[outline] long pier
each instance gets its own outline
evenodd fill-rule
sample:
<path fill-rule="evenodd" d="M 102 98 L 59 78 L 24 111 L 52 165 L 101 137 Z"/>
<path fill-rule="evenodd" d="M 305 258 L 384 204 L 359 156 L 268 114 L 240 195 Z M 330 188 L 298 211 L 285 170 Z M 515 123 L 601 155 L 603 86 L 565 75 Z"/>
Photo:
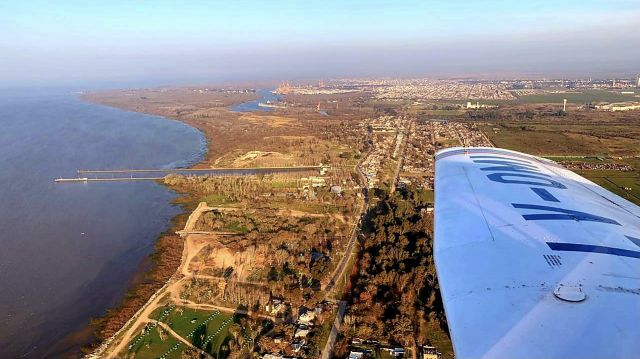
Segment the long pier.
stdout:
<path fill-rule="evenodd" d="M 284 166 L 262 167 L 244 167 L 240 168 L 236 167 L 199 168 L 193 169 L 184 168 L 170 169 L 132 169 L 110 170 L 77 170 L 78 178 L 58 178 L 53 181 L 59 183 L 70 182 L 98 182 L 121 181 L 139 181 L 160 180 L 164 178 L 164 174 L 178 173 L 205 174 L 232 175 L 252 175 L 265 173 L 307 171 L 316 170 L 322 172 L 322 168 L 326 168 L 329 166 L 316 165 L 318 166 Z M 145 174 L 155 176 L 146 177 Z M 106 177 L 106 175 L 111 175 L 111 177 Z M 130 175 L 127 177 L 122 175 Z"/>
<path fill-rule="evenodd" d="M 280 167 L 243 167 L 239 168 L 225 167 L 209 168 L 187 169 L 183 168 L 177 169 L 135 169 L 113 170 L 78 170 L 77 174 L 111 174 L 134 173 L 154 173 L 177 172 L 233 172 L 238 171 L 242 172 L 259 171 L 284 171 L 307 170 L 319 170 L 324 166 L 282 166 Z"/>
<path fill-rule="evenodd" d="M 98 182 L 119 181 L 133 181 L 156 180 L 160 180 L 164 177 L 130 177 L 108 178 L 88 178 L 84 177 L 82 178 L 62 178 L 54 179 L 54 182 L 60 183 L 63 182 Z"/>

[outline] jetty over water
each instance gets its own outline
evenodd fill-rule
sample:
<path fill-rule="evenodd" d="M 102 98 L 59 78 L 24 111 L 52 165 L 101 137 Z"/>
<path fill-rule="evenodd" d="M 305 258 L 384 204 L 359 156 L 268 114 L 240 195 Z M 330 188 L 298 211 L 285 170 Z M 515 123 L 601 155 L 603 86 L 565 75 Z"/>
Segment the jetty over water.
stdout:
<path fill-rule="evenodd" d="M 113 170 L 78 170 L 77 174 L 100 174 L 145 173 L 161 173 L 165 172 L 168 173 L 179 172 L 209 173 L 224 172 L 234 172 L 239 171 L 246 172 L 250 171 L 269 172 L 307 170 L 320 170 L 323 166 L 320 165 L 316 166 L 289 166 L 267 167 L 224 167 L 210 168 L 188 169 L 183 168 L 173 169 L 135 169 Z"/>
<path fill-rule="evenodd" d="M 120 181 L 135 181 L 156 180 L 160 180 L 164 177 L 128 177 L 106 178 L 95 178 L 79 177 L 77 178 L 60 178 L 54 179 L 54 182 L 60 183 L 69 182 L 99 182 Z"/>
<path fill-rule="evenodd" d="M 53 181 L 60 183 L 69 182 L 97 182 L 120 181 L 131 181 L 162 180 L 166 175 L 173 174 L 183 174 L 221 176 L 239 176 L 281 173 L 311 171 L 319 171 L 321 174 L 329 168 L 328 166 L 319 165 L 315 166 L 285 166 L 263 167 L 243 167 L 239 168 L 229 167 L 187 169 L 188 168 L 166 169 L 129 169 L 107 170 L 77 170 L 77 178 L 58 178 Z"/>

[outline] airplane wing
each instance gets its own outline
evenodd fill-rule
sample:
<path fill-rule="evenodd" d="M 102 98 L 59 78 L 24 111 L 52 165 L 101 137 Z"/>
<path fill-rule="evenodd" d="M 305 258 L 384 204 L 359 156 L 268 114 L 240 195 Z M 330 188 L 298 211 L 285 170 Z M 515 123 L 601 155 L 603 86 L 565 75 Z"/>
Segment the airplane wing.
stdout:
<path fill-rule="evenodd" d="M 498 148 L 451 148 L 436 153 L 434 248 L 435 263 L 456 358 L 640 358 L 640 207 L 549 160 Z"/>

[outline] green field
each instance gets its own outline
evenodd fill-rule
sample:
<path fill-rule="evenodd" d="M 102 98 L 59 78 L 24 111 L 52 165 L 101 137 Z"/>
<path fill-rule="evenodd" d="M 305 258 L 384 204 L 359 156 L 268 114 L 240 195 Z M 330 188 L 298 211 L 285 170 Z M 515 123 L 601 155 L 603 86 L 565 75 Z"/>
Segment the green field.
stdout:
<path fill-rule="evenodd" d="M 640 175 L 637 173 L 628 173 L 615 171 L 597 170 L 586 170 L 584 171 L 578 171 L 579 174 L 608 190 L 640 206 Z"/>
<path fill-rule="evenodd" d="M 166 353 L 170 353 L 166 358 L 180 358 L 180 354 L 184 349 L 184 345 L 174 338 L 169 333 L 164 340 L 159 336 L 158 327 L 154 326 L 143 333 L 135 337 L 129 347 L 127 353 L 135 353 L 135 357 L 140 359 L 153 358 L 159 358 Z M 172 351 L 171 349 L 177 347 L 177 349 Z"/>
<path fill-rule="evenodd" d="M 638 100 L 632 95 L 622 94 L 618 92 L 614 92 L 602 90 L 586 90 L 576 93 L 551 93 L 521 96 L 516 102 L 525 104 L 538 103 L 557 103 L 562 104 L 563 99 L 567 99 L 568 103 L 578 104 L 602 102 L 621 102 Z"/>
<path fill-rule="evenodd" d="M 552 123 L 528 123 L 510 122 L 493 125 L 483 124 L 478 126 L 497 147 L 510 149 L 526 153 L 543 156 L 584 156 L 593 157 L 626 156 L 636 155 L 640 149 L 639 143 L 640 139 L 640 126 L 633 122 L 628 125 L 612 124 Z"/>
<path fill-rule="evenodd" d="M 429 189 L 423 189 L 416 191 L 416 196 L 420 202 L 430 203 L 434 203 L 434 191 Z"/>
<path fill-rule="evenodd" d="M 233 318 L 231 315 L 218 312 L 191 309 L 178 307 L 164 320 L 174 331 L 184 338 L 188 340 L 196 346 L 204 350 L 217 357 L 219 356 L 221 347 L 229 336 L 228 329 L 229 325 L 233 323 Z"/>
<path fill-rule="evenodd" d="M 189 341 L 196 346 L 206 351 L 217 358 L 226 356 L 222 346 L 230 339 L 229 326 L 237 320 L 235 316 L 217 311 L 196 310 L 188 308 L 171 306 L 158 308 L 151 314 L 151 318 L 161 321 L 166 324 L 181 337 Z M 140 335 L 133 339 L 130 352 L 136 352 L 136 358 L 158 358 L 165 354 L 167 358 L 180 358 L 182 351 L 187 347 L 168 333 L 166 340 L 161 340 L 157 328 L 153 328 L 146 333 Z M 177 345 L 176 349 L 170 350 Z"/>
<path fill-rule="evenodd" d="M 233 221 L 231 222 L 226 224 L 224 228 L 225 231 L 243 234 L 247 234 L 249 231 L 249 229 L 237 221 Z"/>
<path fill-rule="evenodd" d="M 587 156 L 545 156 L 545 158 L 561 163 L 566 162 L 573 162 L 594 163 L 602 163 L 609 162 L 609 159 L 605 157 Z"/>
<path fill-rule="evenodd" d="M 490 126 L 481 126 L 489 138 L 497 147 L 504 148 L 531 154 L 544 156 L 563 155 L 597 155 L 602 154 L 603 148 L 596 142 L 583 135 L 545 130 L 538 130 L 523 126 L 519 127 L 514 126 L 502 127 L 496 132 L 484 128 Z"/>

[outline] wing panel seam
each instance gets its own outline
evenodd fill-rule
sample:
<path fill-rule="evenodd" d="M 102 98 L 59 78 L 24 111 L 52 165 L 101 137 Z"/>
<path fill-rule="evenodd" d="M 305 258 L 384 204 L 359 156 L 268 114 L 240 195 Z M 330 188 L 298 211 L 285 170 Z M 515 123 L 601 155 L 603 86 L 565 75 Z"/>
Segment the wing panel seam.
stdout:
<path fill-rule="evenodd" d="M 480 211 L 491 236 L 493 242 L 495 242 L 495 237 L 489 224 L 485 214 L 483 208 L 478 199 L 476 192 L 470 179 L 467 172 L 467 168 L 463 165 L 462 168 L 468 183 L 470 187 L 477 205 Z"/>

